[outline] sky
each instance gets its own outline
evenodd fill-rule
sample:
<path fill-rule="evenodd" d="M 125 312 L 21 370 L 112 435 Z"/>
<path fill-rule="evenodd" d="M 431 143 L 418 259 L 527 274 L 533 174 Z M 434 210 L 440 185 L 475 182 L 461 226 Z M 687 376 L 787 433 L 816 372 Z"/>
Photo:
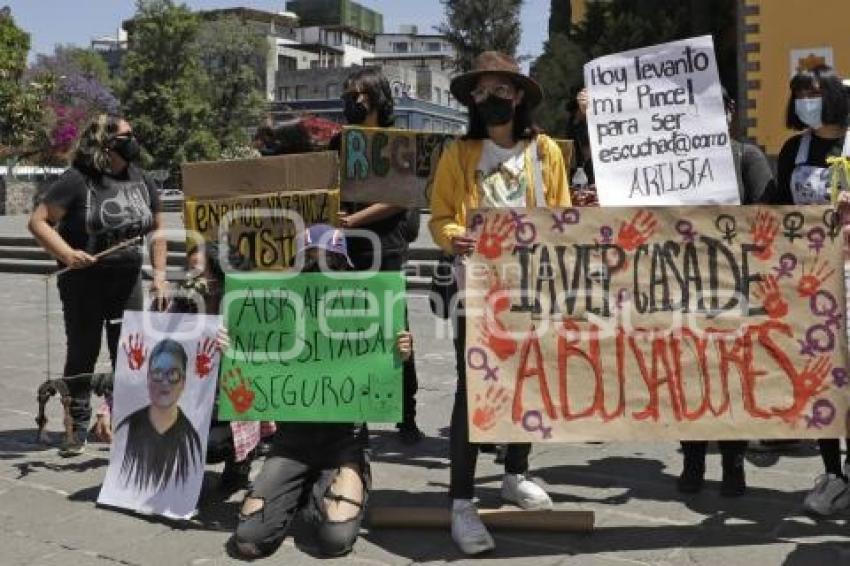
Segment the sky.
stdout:
<path fill-rule="evenodd" d="M 9 5 L 17 25 L 31 34 L 32 42 L 31 58 L 37 53 L 51 53 L 56 44 L 74 44 L 87 47 L 92 38 L 105 35 L 114 35 L 123 20 L 130 18 L 135 10 L 135 0 L 0 0 L 0 5 Z M 443 18 L 443 7 L 438 0 L 358 0 L 361 4 L 383 13 L 385 32 L 395 32 L 400 24 L 417 24 L 421 33 L 431 33 L 433 29 Z M 525 0 L 522 15 L 522 41 L 518 54 L 535 57 L 541 53 L 548 31 L 549 0 Z M 182 0 L 193 9 L 206 9 L 243 6 L 269 11 L 283 11 L 285 0 Z"/>

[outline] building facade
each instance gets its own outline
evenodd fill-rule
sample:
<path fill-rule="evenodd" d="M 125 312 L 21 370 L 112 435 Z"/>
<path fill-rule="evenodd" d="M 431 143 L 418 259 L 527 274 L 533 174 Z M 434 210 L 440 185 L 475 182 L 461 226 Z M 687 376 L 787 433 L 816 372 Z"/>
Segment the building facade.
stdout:
<path fill-rule="evenodd" d="M 116 78 L 120 73 L 124 55 L 126 54 L 128 47 L 127 32 L 119 28 L 116 32 L 116 36 L 103 36 L 92 39 L 90 43 L 90 48 L 101 56 L 106 63 L 109 70 L 109 74 L 111 78 Z"/>
<path fill-rule="evenodd" d="M 305 27 L 345 27 L 361 31 L 372 36 L 383 32 L 383 15 L 350 0 L 289 0 L 286 4 L 287 10 L 296 13 L 300 20 L 301 25 Z"/>
<path fill-rule="evenodd" d="M 739 79 L 738 108 L 745 122 L 747 136 L 765 149 L 767 155 L 777 155 L 784 141 L 795 132 L 785 129 L 785 115 L 789 94 L 789 82 L 798 69 L 810 68 L 822 64 L 832 66 L 841 77 L 850 77 L 850 36 L 842 25 L 828 25 L 847 10 L 848 0 L 819 0 L 815 2 L 807 0 L 739 0 Z"/>

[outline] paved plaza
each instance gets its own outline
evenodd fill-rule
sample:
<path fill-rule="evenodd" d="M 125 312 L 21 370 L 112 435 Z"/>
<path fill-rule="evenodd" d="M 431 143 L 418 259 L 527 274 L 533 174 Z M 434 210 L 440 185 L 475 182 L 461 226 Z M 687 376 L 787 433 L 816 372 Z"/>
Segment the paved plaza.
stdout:
<path fill-rule="evenodd" d="M 750 491 L 738 501 L 719 498 L 719 454 L 709 454 L 706 490 L 698 496 L 685 498 L 675 491 L 674 481 L 681 464 L 676 444 L 616 444 L 538 445 L 531 461 L 537 479 L 547 486 L 558 508 L 594 510 L 597 529 L 590 535 L 496 532 L 497 550 L 475 563 L 556 565 L 690 564 L 755 565 L 850 564 L 850 514 L 819 522 L 800 514 L 800 502 L 822 465 L 813 444 L 783 455 L 749 455 L 747 469 Z M 218 469 L 210 468 L 206 480 L 210 487 L 196 520 L 182 525 L 97 508 L 94 503 L 108 462 L 108 447 L 92 444 L 85 456 L 70 460 L 58 458 L 55 447 L 35 444 L 35 389 L 45 373 L 45 279 L 26 275 L 1 275 L 0 299 L 5 307 L 0 336 L 0 516 L 0 565 L 211 565 L 239 563 L 227 556 L 225 545 L 234 526 L 241 492 L 224 501 L 214 495 Z M 371 437 L 374 451 L 374 506 L 444 506 L 448 479 L 447 429 L 454 385 L 453 354 L 446 328 L 436 325 L 423 295 L 411 296 L 412 326 L 417 338 L 417 363 L 421 384 L 419 396 L 420 424 L 429 437 L 415 448 L 402 447 L 389 427 L 376 427 Z M 323 563 L 384 564 L 467 562 L 444 531 L 366 530 L 348 558 Z M 317 560 L 308 529 L 299 528 L 274 557 L 259 563 L 309 564 Z M 498 506 L 500 472 L 491 455 L 481 455 L 478 474 L 482 506 Z M 58 298 L 52 284 L 49 289 L 49 322 L 53 370 L 60 369 L 64 345 Z M 56 442 L 61 425 L 58 402 L 51 405 L 49 427 Z"/>

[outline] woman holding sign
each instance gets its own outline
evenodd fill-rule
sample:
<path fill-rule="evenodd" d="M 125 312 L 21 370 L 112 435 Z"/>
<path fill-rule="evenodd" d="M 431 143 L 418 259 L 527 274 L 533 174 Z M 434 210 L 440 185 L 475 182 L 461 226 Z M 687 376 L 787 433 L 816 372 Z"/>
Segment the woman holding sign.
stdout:
<path fill-rule="evenodd" d="M 542 90 L 538 84 L 520 72 L 518 64 L 509 56 L 496 52 L 484 52 L 476 59 L 473 71 L 453 78 L 450 92 L 469 109 L 469 124 L 467 136 L 447 148 L 438 164 L 431 201 L 432 216 L 430 228 L 435 241 L 445 252 L 454 255 L 462 294 L 463 259 L 476 249 L 477 241 L 467 233 L 467 211 L 481 207 L 498 208 L 555 207 L 571 206 L 563 156 L 559 148 L 549 137 L 542 135 L 532 122 L 531 112 L 542 101 Z M 452 538 L 465 554 L 478 554 L 494 548 L 494 541 L 481 520 L 473 503 L 475 470 L 478 447 L 469 442 L 467 410 L 465 316 L 456 312 L 455 343 L 458 381 L 451 423 L 450 456 L 451 464 Z M 544 490 L 526 477 L 531 444 L 510 444 L 506 452 L 504 478 L 501 491 L 503 499 L 526 509 L 549 508 L 553 504 Z"/>
<path fill-rule="evenodd" d="M 363 203 L 343 202 L 339 220 L 341 226 L 352 233 L 347 234 L 349 253 L 356 270 L 402 271 L 409 255 L 409 244 L 418 238 L 420 222 L 420 213 L 418 209 L 410 209 L 386 203 Z M 342 97 L 347 124 L 373 128 L 388 128 L 394 126 L 394 102 L 389 82 L 378 69 L 365 68 L 354 71 L 344 82 Z M 410 445 L 418 443 L 423 436 L 416 423 L 416 396 L 418 385 L 415 363 L 412 357 L 403 364 L 403 408 L 402 423 L 398 424 L 399 437 L 403 444 Z M 331 139 L 329 149 L 341 151 L 341 133 Z M 356 232 L 368 232 L 375 237 L 369 238 Z"/>
<path fill-rule="evenodd" d="M 799 72 L 790 82 L 790 95 L 787 107 L 786 122 L 788 127 L 801 132 L 787 140 L 780 151 L 777 164 L 778 179 L 776 190 L 767 199 L 771 204 L 802 205 L 831 203 L 831 182 L 828 158 L 842 156 L 849 121 L 850 104 L 847 91 L 841 80 L 830 67 L 820 66 L 813 69 Z M 839 439 L 822 439 L 818 441 L 825 470 L 816 480 L 814 488 L 804 498 L 804 508 L 811 513 L 824 516 L 832 515 L 850 505 L 850 485 L 847 480 L 850 469 L 850 454 L 842 467 Z"/>
<path fill-rule="evenodd" d="M 28 227 L 37 240 L 67 271 L 58 276 L 57 283 L 62 304 L 67 342 L 67 352 L 63 376 L 92 374 L 99 355 L 104 325 L 113 369 L 116 359 L 122 314 L 125 308 L 139 310 L 141 306 L 140 274 L 142 263 L 142 249 L 138 238 L 158 229 L 161 225 L 160 204 L 156 185 L 136 164 L 142 152 L 129 123 L 120 117 L 105 114 L 96 117 L 83 132 L 71 166 L 47 191 L 42 201 L 32 214 Z M 74 422 L 74 441 L 61 449 L 60 456 L 80 455 L 85 444 L 91 412 L 90 406 L 91 388 L 87 377 L 67 381 L 72 398 L 70 413 Z M 151 289 L 160 301 L 164 295 L 165 282 L 166 244 L 164 238 L 152 239 L 152 259 L 154 278 Z"/>

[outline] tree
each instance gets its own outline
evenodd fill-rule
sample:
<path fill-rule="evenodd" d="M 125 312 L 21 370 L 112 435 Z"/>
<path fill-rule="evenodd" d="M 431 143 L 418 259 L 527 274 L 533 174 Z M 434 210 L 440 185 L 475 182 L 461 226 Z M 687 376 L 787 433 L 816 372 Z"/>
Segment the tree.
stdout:
<path fill-rule="evenodd" d="M 492 50 L 500 51 L 515 57 L 521 36 L 520 21 L 520 12 L 523 0 L 440 0 L 445 9 L 446 20 L 437 27 L 437 31 L 445 36 L 454 46 L 457 52 L 455 64 L 458 71 L 465 72 L 471 69 L 474 58 L 483 51 Z"/>
<path fill-rule="evenodd" d="M 31 152 L 42 132 L 41 126 L 45 100 L 54 87 L 50 77 L 33 77 L 29 80 L 25 80 L 26 61 L 30 46 L 30 36 L 16 26 L 7 7 L 0 14 L 0 155 L 12 155 L 19 156 Z"/>
<path fill-rule="evenodd" d="M 583 81 L 583 65 L 586 58 L 584 51 L 565 34 L 553 34 L 545 44 L 543 53 L 532 66 L 531 74 L 542 86 L 546 95 L 536 113 L 538 122 L 547 132 L 559 138 L 565 135 L 568 116 L 567 106 L 575 99 Z"/>
<path fill-rule="evenodd" d="M 552 23 L 557 0 L 553 0 L 549 39 L 544 46 L 544 52 L 532 66 L 532 74 L 543 86 L 547 96 L 538 114 L 541 125 L 554 135 L 563 135 L 565 130 L 566 108 L 583 84 L 583 66 L 587 61 L 600 56 L 704 34 L 713 34 L 722 81 L 733 93 L 737 83 L 736 67 L 735 0 L 692 0 L 686 3 L 679 0 L 589 0 L 584 20 L 570 27 L 567 33 L 556 31 Z"/>
<path fill-rule="evenodd" d="M 551 0 L 549 23 L 549 36 L 552 37 L 556 35 L 569 35 L 572 24 L 572 12 L 570 0 Z"/>
<path fill-rule="evenodd" d="M 50 162 L 66 161 L 85 123 L 97 113 L 119 113 L 119 101 L 105 83 L 108 79 L 108 69 L 102 58 L 91 50 L 61 45 L 56 47 L 52 55 L 38 55 L 35 64 L 28 69 L 26 75 L 31 77 L 50 76 L 56 85 L 53 93 L 46 104 L 43 122 L 44 133 L 40 138 L 44 146 L 40 148 L 44 160 Z"/>
<path fill-rule="evenodd" d="M 57 76 L 72 74 L 80 74 L 94 79 L 104 86 L 108 85 L 109 79 L 109 69 L 103 57 L 93 50 L 70 45 L 57 45 L 52 55 L 37 54 L 35 63 L 30 67 L 29 72 L 50 72 Z"/>
<path fill-rule="evenodd" d="M 179 167 L 183 162 L 218 158 L 220 151 L 219 143 L 208 127 L 212 114 L 209 102 L 205 96 L 209 86 L 198 55 L 197 42 L 199 27 L 199 18 L 184 5 L 176 6 L 172 0 L 137 0 L 137 14 L 131 24 L 129 49 L 124 61 L 122 103 L 123 109 L 151 159 L 151 167 L 170 170 L 174 181 L 179 180 Z"/>
<path fill-rule="evenodd" d="M 265 97 L 261 89 L 260 72 L 264 72 L 268 46 L 264 38 L 245 25 L 237 17 L 230 16 L 202 22 L 196 42 L 198 53 L 208 76 L 208 91 L 206 95 L 212 108 L 210 128 L 224 150 L 231 154 L 236 148 L 246 146 L 249 142 L 247 127 L 258 123 L 265 108 Z"/>

